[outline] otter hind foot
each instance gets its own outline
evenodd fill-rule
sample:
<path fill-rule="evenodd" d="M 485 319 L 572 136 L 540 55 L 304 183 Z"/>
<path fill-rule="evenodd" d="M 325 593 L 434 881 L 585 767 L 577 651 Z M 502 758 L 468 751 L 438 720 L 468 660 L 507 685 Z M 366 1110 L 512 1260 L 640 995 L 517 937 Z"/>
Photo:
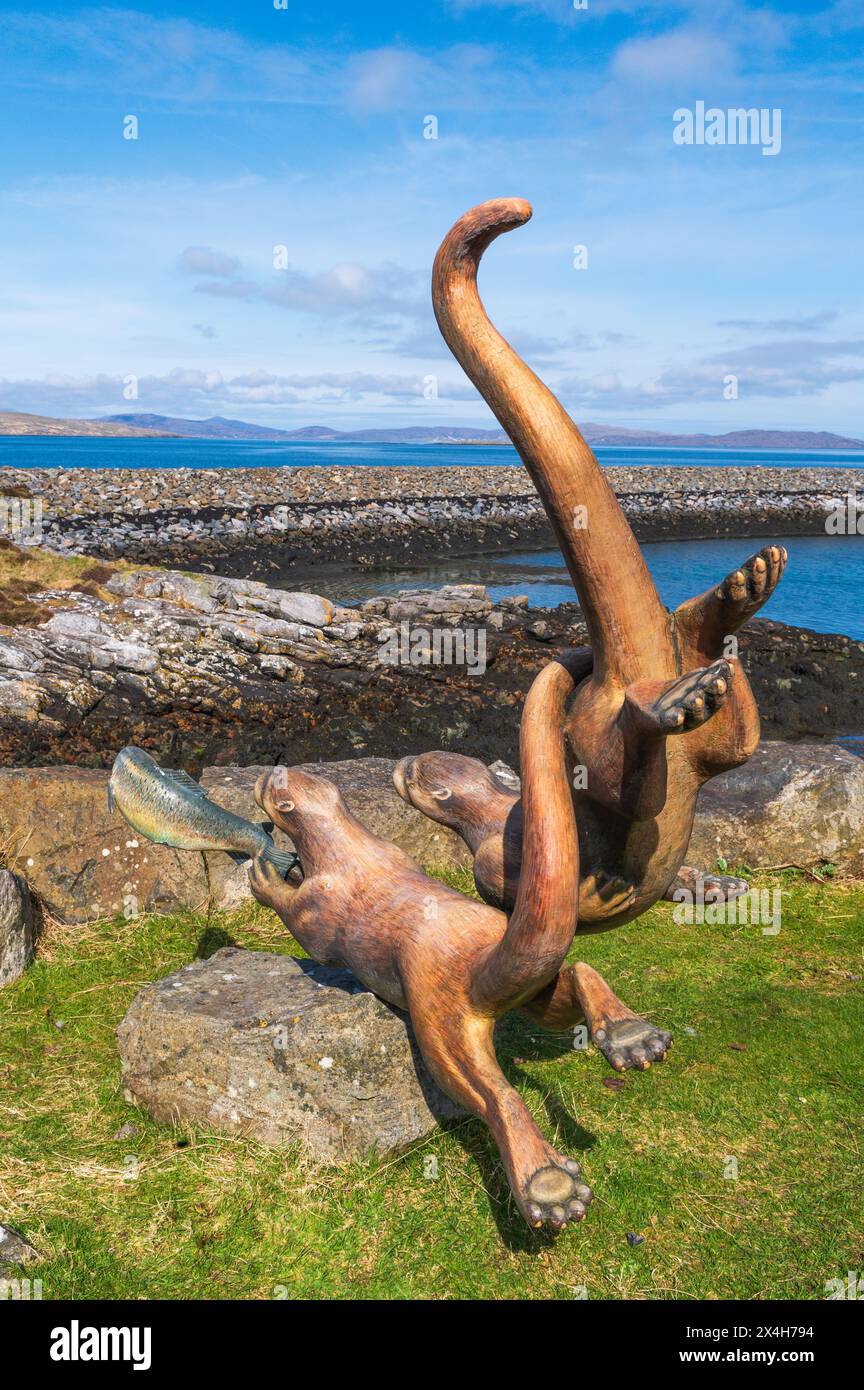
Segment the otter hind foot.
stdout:
<path fill-rule="evenodd" d="M 732 682 L 732 668 L 727 660 L 721 658 L 706 667 L 697 669 L 670 682 L 644 681 L 630 685 L 625 693 L 625 708 L 636 726 L 644 732 L 671 734 L 685 732 L 704 723 L 726 702 Z"/>
<path fill-rule="evenodd" d="M 612 1067 L 618 1072 L 630 1069 L 647 1070 L 652 1063 L 664 1060 L 673 1040 L 671 1034 L 638 1017 L 633 1017 L 610 1022 L 596 1030 L 592 1035 L 592 1042 L 598 1047 Z"/>
<path fill-rule="evenodd" d="M 788 555 L 784 547 L 769 546 L 747 559 L 742 566 L 729 574 L 716 591 L 716 601 L 733 617 L 748 617 L 765 603 L 772 595 L 783 574 Z"/>
<path fill-rule="evenodd" d="M 564 1230 L 567 1225 L 583 1220 L 593 1197 L 592 1189 L 581 1180 L 581 1168 L 575 1160 L 557 1157 L 534 1172 L 523 1189 L 521 1206 L 529 1223 L 535 1230 L 547 1225 L 554 1231 Z"/>
<path fill-rule="evenodd" d="M 636 887 L 634 883 L 618 876 L 612 875 L 604 870 L 600 870 L 595 874 L 589 875 L 580 881 L 579 898 L 579 921 L 597 921 L 616 915 L 632 906 L 636 898 Z"/>
<path fill-rule="evenodd" d="M 775 545 L 765 547 L 727 575 L 719 585 L 679 606 L 674 613 L 675 624 L 689 640 L 692 650 L 710 655 L 724 650 L 724 642 L 763 606 L 773 594 L 784 573 L 788 557 L 785 547 Z"/>

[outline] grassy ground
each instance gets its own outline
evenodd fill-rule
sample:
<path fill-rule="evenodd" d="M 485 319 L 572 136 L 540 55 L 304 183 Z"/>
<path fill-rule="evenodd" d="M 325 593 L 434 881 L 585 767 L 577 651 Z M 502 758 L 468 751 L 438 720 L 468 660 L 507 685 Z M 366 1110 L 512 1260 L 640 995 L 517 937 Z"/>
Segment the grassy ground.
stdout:
<path fill-rule="evenodd" d="M 273 916 L 255 905 L 235 917 L 153 918 L 47 930 L 38 961 L 24 979 L 0 992 L 0 1216 L 44 1252 L 38 1271 L 45 1298 L 578 1298 L 824 1298 L 824 1281 L 864 1267 L 860 1213 L 861 1057 L 864 889 L 782 875 L 759 882 L 785 889 L 782 931 L 766 937 L 759 926 L 677 925 L 670 905 L 659 905 L 630 929 L 590 939 L 579 948 L 623 996 L 676 1035 L 668 1062 L 611 1090 L 602 1082 L 613 1077 L 602 1058 L 511 1018 L 501 1052 L 508 1071 L 550 1137 L 580 1160 L 598 1196 L 584 1225 L 556 1239 L 528 1232 L 514 1208 L 483 1127 L 470 1119 L 434 1136 L 396 1160 L 370 1160 L 347 1169 L 317 1168 L 301 1156 L 196 1126 L 175 1130 L 155 1124 L 122 1099 L 113 1031 L 141 985 L 229 942 L 255 948 L 300 952 Z M 134 1139 L 113 1137 L 126 1121 L 139 1127 Z M 437 1159 L 438 1178 L 427 1177 L 429 1157 Z M 645 1239 L 631 1248 L 628 1231 Z"/>

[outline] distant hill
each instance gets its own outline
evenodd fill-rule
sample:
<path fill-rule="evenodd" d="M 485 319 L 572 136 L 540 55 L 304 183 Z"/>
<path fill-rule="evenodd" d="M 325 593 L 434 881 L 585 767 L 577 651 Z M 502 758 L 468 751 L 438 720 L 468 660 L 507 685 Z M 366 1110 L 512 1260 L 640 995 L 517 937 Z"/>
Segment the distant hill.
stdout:
<path fill-rule="evenodd" d="M 0 413 L 0 435 L 28 435 L 186 438 L 261 441 L 451 444 L 479 445 L 509 443 L 503 430 L 449 425 L 365 429 L 345 431 L 315 424 L 290 431 L 217 416 L 202 420 L 143 413 L 112 415 L 96 420 L 57 419 L 22 413 Z M 864 450 L 864 440 L 824 432 L 749 429 L 718 434 L 682 434 L 632 429 L 586 422 L 580 428 L 590 444 L 621 447 L 765 450 Z"/>
<path fill-rule="evenodd" d="M 60 419 L 19 412 L 0 412 L 0 435 L 30 435 L 114 437 L 171 437 L 171 432 L 161 428 L 148 428 L 116 422 L 111 419 L 88 420 Z"/>
<path fill-rule="evenodd" d="M 167 416 L 137 414 L 106 417 L 110 421 L 197 438 L 222 438 L 323 442 L 409 443 L 509 443 L 502 429 L 486 429 L 451 425 L 378 428 L 342 431 L 318 424 L 289 431 L 217 417 L 199 421 Z M 631 429 L 588 422 L 580 427 L 589 443 L 610 446 L 699 448 L 837 450 L 864 449 L 864 441 L 831 433 L 787 430 L 740 430 L 719 435 L 671 433 Z"/>
<path fill-rule="evenodd" d="M 471 442 L 508 442 L 501 430 L 451 426 L 421 426 L 397 428 L 374 428 L 351 431 L 343 431 L 324 426 L 314 425 L 292 430 L 287 430 L 219 417 L 197 420 L 148 414 L 128 414 L 105 417 L 108 421 L 166 432 L 185 437 L 310 442 L 390 442 L 394 443 Z"/>

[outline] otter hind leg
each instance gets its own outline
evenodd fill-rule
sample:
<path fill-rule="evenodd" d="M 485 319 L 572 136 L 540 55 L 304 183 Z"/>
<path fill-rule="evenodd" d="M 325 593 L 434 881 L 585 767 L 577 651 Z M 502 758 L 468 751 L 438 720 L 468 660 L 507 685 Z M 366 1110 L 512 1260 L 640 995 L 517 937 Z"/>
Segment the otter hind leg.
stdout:
<path fill-rule="evenodd" d="M 594 1194 L 582 1179 L 579 1163 L 559 1153 L 543 1136 L 518 1092 L 509 1084 L 496 1059 L 493 1044 L 493 1018 L 466 1012 L 464 1005 L 455 1013 L 452 998 L 437 1005 L 424 993 L 421 999 L 412 998 L 414 991 L 409 987 L 409 1007 L 417 1041 L 430 1070 L 444 1090 L 475 1116 L 485 1121 L 499 1150 L 517 1206 L 530 1226 L 558 1231 L 583 1219 Z"/>
<path fill-rule="evenodd" d="M 763 548 L 726 576 L 720 585 L 682 604 L 674 613 L 675 626 L 688 638 L 693 649 L 707 655 L 722 653 L 725 639 L 732 635 L 768 601 L 782 578 L 787 563 L 787 553 L 784 547 L 775 545 Z"/>
<path fill-rule="evenodd" d="M 522 1011 L 540 1025 L 552 1031 L 564 1031 L 586 1022 L 591 1040 L 615 1070 L 648 1069 L 652 1063 L 664 1060 L 672 1042 L 671 1035 L 638 1015 L 619 999 L 598 972 L 584 962 L 565 967 L 543 993 L 522 1005 Z"/>
<path fill-rule="evenodd" d="M 671 681 L 642 681 L 631 684 L 626 688 L 622 716 L 639 733 L 665 735 L 686 732 L 706 722 L 726 701 L 732 682 L 732 668 L 727 660 L 719 659 L 709 666 L 697 669 Z"/>

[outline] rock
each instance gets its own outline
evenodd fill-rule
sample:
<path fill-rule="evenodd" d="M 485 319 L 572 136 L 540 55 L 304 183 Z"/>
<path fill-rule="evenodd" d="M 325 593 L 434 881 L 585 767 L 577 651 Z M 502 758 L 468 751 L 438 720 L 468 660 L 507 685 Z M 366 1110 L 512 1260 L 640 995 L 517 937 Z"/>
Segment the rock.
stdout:
<path fill-rule="evenodd" d="M 130 917 L 144 912 L 169 913 L 183 908 L 234 907 L 249 897 L 246 869 L 223 852 L 197 853 L 156 845 L 134 832 L 118 813 L 109 811 L 107 803 L 108 771 L 69 767 L 0 769 L 0 834 L 13 868 L 23 875 L 49 913 L 70 924 L 121 913 Z M 432 822 L 401 800 L 392 784 L 393 760 L 372 758 L 305 766 L 307 770 L 332 779 L 340 788 L 351 811 L 374 833 L 393 841 L 428 869 L 470 860 L 466 848 L 451 831 Z M 217 803 L 259 823 L 264 817 L 253 796 L 255 782 L 266 767 L 205 769 L 200 782 Z M 276 832 L 277 844 L 288 846 L 287 838 Z"/>
<path fill-rule="evenodd" d="M 125 1093 L 163 1123 L 204 1122 L 228 1132 L 242 1132 L 268 1144 L 301 1142 L 320 1160 L 337 1162 L 374 1151 L 382 1155 L 398 1150 L 432 1132 L 440 1118 L 453 1118 L 461 1112 L 433 1084 L 418 1054 L 406 1018 L 360 986 L 349 971 L 270 953 L 227 948 L 141 990 L 117 1031 Z"/>
<path fill-rule="evenodd" d="M 0 987 L 16 979 L 22 974 L 33 957 L 35 929 L 33 907 L 26 881 L 7 869 L 0 869 Z"/>
<path fill-rule="evenodd" d="M 140 1135 L 141 1131 L 139 1127 L 129 1122 L 125 1122 L 112 1136 L 115 1141 L 127 1141 L 135 1139 Z"/>
<path fill-rule="evenodd" d="M 858 876 L 864 875 L 864 761 L 836 745 L 777 742 L 762 743 L 748 763 L 709 781 L 700 792 L 687 861 L 708 869 L 722 856 L 729 864 L 768 865 L 794 862 L 809 865 L 828 861 Z"/>
<path fill-rule="evenodd" d="M 351 813 L 371 832 L 396 844 L 427 870 L 472 862 L 465 844 L 450 830 L 433 822 L 402 800 L 395 789 L 392 778 L 395 760 L 380 758 L 361 758 L 347 761 L 303 765 L 303 770 L 329 779 L 338 786 Z M 237 814 L 256 821 L 264 820 L 263 813 L 254 800 L 254 789 L 259 776 L 270 768 L 253 766 L 206 768 L 200 780 L 214 801 Z M 246 868 L 221 853 L 207 853 L 208 875 L 215 906 L 233 908 L 250 896 Z M 279 830 L 273 836 L 280 847 L 291 847 L 290 842 Z"/>
<path fill-rule="evenodd" d="M 17 1233 L 4 1225 L 0 1224 L 0 1273 L 14 1266 L 28 1263 L 39 1258 L 38 1252 Z"/>
<path fill-rule="evenodd" d="M 136 834 L 118 813 L 109 811 L 107 803 L 108 771 L 66 767 L 0 769 L 0 836 L 13 867 L 23 874 L 47 911 L 65 922 L 80 922 L 121 913 L 132 917 L 140 912 L 171 912 L 181 907 L 206 906 L 209 894 L 203 856 L 153 844 Z"/>

